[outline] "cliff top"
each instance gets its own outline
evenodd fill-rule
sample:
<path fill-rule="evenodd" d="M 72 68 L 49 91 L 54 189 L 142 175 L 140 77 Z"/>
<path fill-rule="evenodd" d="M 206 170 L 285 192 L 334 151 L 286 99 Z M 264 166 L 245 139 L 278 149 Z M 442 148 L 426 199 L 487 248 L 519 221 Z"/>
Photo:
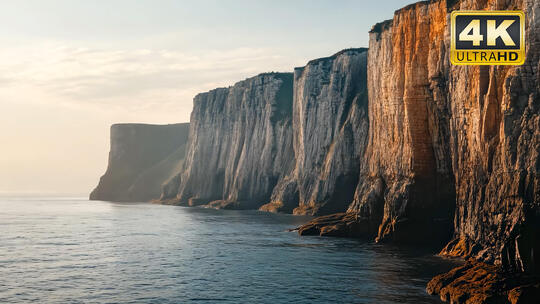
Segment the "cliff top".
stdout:
<path fill-rule="evenodd" d="M 288 72 L 277 72 L 271 71 L 273 72 L 264 72 L 237 82 L 227 87 L 220 87 L 212 89 L 208 91 L 199 93 L 195 95 L 194 100 L 197 99 L 198 96 L 222 90 L 227 90 L 234 86 L 250 80 L 255 79 L 259 77 L 270 76 L 275 76 L 275 77 L 283 80 L 284 79 L 288 77 L 292 77 L 294 73 Z"/>
<path fill-rule="evenodd" d="M 189 125 L 189 121 L 184 123 L 164 124 L 156 124 L 136 123 L 116 123 L 111 125 L 111 129 L 114 128 L 134 127 L 168 127 Z"/>
<path fill-rule="evenodd" d="M 381 33 L 391 27 L 393 23 L 393 19 L 389 19 L 375 24 L 369 32 L 370 33 Z"/>
<path fill-rule="evenodd" d="M 443 0 L 423 0 L 425 1 L 420 1 L 410 4 L 399 9 L 394 12 L 394 16 L 408 10 L 415 9 L 420 6 L 428 5 L 434 3 L 442 1 Z M 391 27 L 393 23 L 393 19 L 389 19 L 375 24 L 372 28 L 369 33 L 381 33 Z M 453 6 L 461 0 L 446 0 L 447 8 L 455 7 Z"/>
<path fill-rule="evenodd" d="M 348 53 L 361 53 L 366 52 L 369 48 L 365 48 L 361 47 L 362 48 L 349 48 L 341 50 L 338 52 L 330 56 L 326 57 L 319 58 L 311 60 L 305 65 L 309 65 L 316 64 L 322 61 L 332 60 L 343 54 Z M 305 66 L 302 67 L 295 67 L 295 70 L 299 70 L 304 69 Z"/>
<path fill-rule="evenodd" d="M 420 1 L 410 4 L 399 9 L 394 12 L 394 15 L 404 11 L 412 9 L 418 7 L 416 6 L 426 5 L 431 3 L 441 1 L 439 0 L 423 0 L 425 1 Z"/>
<path fill-rule="evenodd" d="M 389 19 L 375 24 L 369 32 L 370 33 L 381 33 L 391 27 L 393 23 L 393 19 Z M 417 7 L 418 6 L 422 5 L 426 5 L 436 1 L 441 1 L 439 0 L 424 0 L 426 1 L 421 1 L 410 4 L 399 9 L 394 12 L 394 16 L 400 13 Z"/>
<path fill-rule="evenodd" d="M 419 1 L 406 6 L 400 9 L 396 10 L 394 14 L 397 14 L 404 11 L 415 8 L 418 6 L 431 4 L 434 3 L 444 1 L 442 0 L 425 0 L 423 1 Z M 455 6 L 461 0 L 446 0 L 446 6 L 447 8 L 451 8 Z"/>

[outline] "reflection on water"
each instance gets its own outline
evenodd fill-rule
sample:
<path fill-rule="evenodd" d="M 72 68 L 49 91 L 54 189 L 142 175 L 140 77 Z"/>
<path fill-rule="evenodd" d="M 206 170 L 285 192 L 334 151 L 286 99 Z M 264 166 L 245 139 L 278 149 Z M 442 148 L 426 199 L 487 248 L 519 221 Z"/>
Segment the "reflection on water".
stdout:
<path fill-rule="evenodd" d="M 351 239 L 303 237 L 286 230 L 306 221 L 309 218 L 270 214 L 254 211 L 226 211 L 145 204 L 124 204 L 90 201 L 72 198 L 0 198 L 0 302 L 21 302 L 150 303 L 215 302 L 238 303 L 439 303 L 438 299 L 425 294 L 425 286 L 430 277 L 451 267 L 453 263 L 419 251 L 375 244 Z"/>

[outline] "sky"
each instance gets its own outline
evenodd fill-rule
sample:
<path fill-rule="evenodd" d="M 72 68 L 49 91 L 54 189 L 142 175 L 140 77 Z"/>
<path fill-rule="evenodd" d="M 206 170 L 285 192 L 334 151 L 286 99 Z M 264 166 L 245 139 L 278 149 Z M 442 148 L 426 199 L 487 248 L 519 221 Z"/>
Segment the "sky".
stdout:
<path fill-rule="evenodd" d="M 194 95 L 218 87 L 223 87 L 260 73 L 272 71 L 289 72 L 312 59 L 329 56 L 344 48 L 368 46 L 368 32 L 375 23 L 392 18 L 394 11 L 414 1 L 406 0 L 367 1 L 269 0 L 260 1 L 226 0 L 171 1 L 163 0 L 16 0 L 0 0 L 0 144 L 0 194 L 56 194 L 87 195 L 97 184 L 107 165 L 110 124 L 132 122 L 160 124 L 188 122 Z"/>

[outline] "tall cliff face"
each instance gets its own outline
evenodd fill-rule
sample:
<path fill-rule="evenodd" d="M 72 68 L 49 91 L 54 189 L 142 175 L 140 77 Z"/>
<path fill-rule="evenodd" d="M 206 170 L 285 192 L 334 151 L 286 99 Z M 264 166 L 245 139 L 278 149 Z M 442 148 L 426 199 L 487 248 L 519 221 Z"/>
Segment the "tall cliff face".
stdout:
<path fill-rule="evenodd" d="M 262 210 L 314 214 L 344 211 L 352 200 L 357 183 L 361 156 L 364 150 L 367 133 L 367 89 L 366 85 L 367 49 L 348 49 L 329 57 L 310 61 L 306 67 L 296 69 L 294 74 L 263 74 L 238 83 L 232 87 L 213 90 L 195 97 L 191 121 L 190 139 L 183 173 L 172 179 L 164 189 L 161 200 L 188 205 L 206 205 L 219 208 L 252 209 L 261 207 Z"/>
<path fill-rule="evenodd" d="M 444 3 L 438 2 L 433 4 L 419 3 L 396 12 L 395 19 L 376 25 L 371 32 L 368 65 L 369 116 L 369 140 L 361 176 L 364 181 L 357 189 L 354 201 L 349 210 L 357 211 L 370 228 L 365 234 L 376 234 L 378 239 L 411 242 L 426 240 L 446 240 L 452 232 L 452 221 L 455 198 L 448 142 L 449 126 L 449 115 L 446 101 L 445 80 L 441 70 L 446 66 L 444 42 L 446 8 Z"/>
<path fill-rule="evenodd" d="M 197 95 L 194 100 L 194 107 L 191 117 L 191 126 L 187 154 L 182 174 L 172 180 L 163 193 L 162 199 L 192 205 L 208 204 L 213 207 L 243 209 L 256 209 L 270 200 L 272 190 L 282 175 L 290 169 L 293 159 L 291 117 L 292 111 L 292 89 L 293 81 L 291 73 L 266 73 L 244 80 L 228 88 L 221 88 Z"/>
<path fill-rule="evenodd" d="M 450 231 L 447 224 L 455 208 L 454 226 L 456 239 L 445 249 L 448 253 L 473 256 L 482 260 L 503 264 L 516 269 L 538 271 L 540 246 L 539 236 L 540 188 L 538 179 L 540 142 L 540 95 L 539 91 L 540 63 L 540 3 L 536 1 L 464 1 L 424 1 L 397 11 L 393 20 L 376 25 L 371 32 L 368 71 L 370 127 L 366 162 L 361 175 L 366 182 L 358 187 L 355 199 L 349 210 L 356 212 L 364 219 L 379 225 L 377 232 L 378 239 L 408 240 L 436 232 L 443 236 Z M 508 67 L 451 66 L 449 62 L 449 13 L 454 9 L 522 10 L 526 13 L 527 58 L 524 66 Z"/>
<path fill-rule="evenodd" d="M 374 26 L 370 34 L 370 46 L 368 59 L 369 125 L 368 143 L 361 165 L 360 181 L 348 212 L 318 218 L 298 229 L 301 234 L 340 235 L 376 237 L 379 241 L 390 240 L 409 243 L 424 242 L 438 245 L 453 236 L 441 253 L 446 255 L 472 257 L 484 263 L 473 262 L 436 277 L 428 286 L 428 292 L 440 294 L 441 299 L 455 303 L 535 303 L 538 299 L 540 263 L 540 0 L 477 1 L 471 0 L 438 1 L 421 1 L 397 11 L 394 18 Z M 523 66 L 451 66 L 449 58 L 450 41 L 449 28 L 450 12 L 456 10 L 522 10 L 526 16 L 526 60 Z M 515 271 L 533 274 L 508 278 L 504 271 Z"/>
<path fill-rule="evenodd" d="M 131 202 L 138 201 L 147 201 L 159 198 L 162 184 L 179 172 L 184 157 L 189 128 L 188 122 L 183 124 L 161 125 L 133 124 L 116 124 L 111 126 L 109 161 L 107 171 L 101 178 L 98 185 L 90 195 L 90 200 L 125 201 Z"/>
<path fill-rule="evenodd" d="M 453 254 L 462 249 L 461 244 L 469 244 L 466 254 L 490 262 L 501 263 L 507 268 L 522 271 L 540 272 L 540 86 L 540 2 L 532 0 L 516 1 L 488 1 L 484 4 L 473 1 L 462 1 L 453 8 L 466 9 L 521 10 L 526 14 L 526 61 L 524 65 L 515 67 L 451 67 L 448 72 L 449 107 L 451 111 L 451 153 L 456 183 L 457 204 L 455 222 L 457 240 L 450 244 L 446 251 Z"/>
<path fill-rule="evenodd" d="M 353 195 L 357 184 L 361 157 L 364 151 L 367 132 L 367 89 L 366 85 L 367 49 L 346 49 L 330 57 L 312 60 L 304 67 L 294 69 L 294 93 L 292 121 L 294 156 L 295 163 L 292 171 L 280 181 L 272 195 L 272 202 L 264 206 L 263 210 L 287 212 L 292 211 L 296 214 L 325 214 L 344 211 L 353 199 Z"/>

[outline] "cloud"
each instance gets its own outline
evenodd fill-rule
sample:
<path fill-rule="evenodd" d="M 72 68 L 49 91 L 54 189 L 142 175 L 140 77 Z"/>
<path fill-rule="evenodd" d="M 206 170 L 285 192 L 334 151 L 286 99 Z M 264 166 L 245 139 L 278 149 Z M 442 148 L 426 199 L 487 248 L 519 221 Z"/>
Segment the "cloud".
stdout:
<path fill-rule="evenodd" d="M 24 46 L 4 45 L 0 50 L 0 140 L 3 144 L 2 158 L 0 162 L 0 190 L 19 191 L 68 191 L 82 193 L 91 189 L 105 169 L 109 140 L 109 125 L 120 122 L 137 122 L 163 124 L 189 121 L 193 97 L 198 93 L 219 87 L 232 85 L 236 82 L 265 71 L 289 71 L 300 62 L 287 55 L 286 50 L 261 48 L 237 48 L 220 51 L 189 52 L 170 49 L 144 49 L 85 47 L 56 42 L 38 43 Z"/>
<path fill-rule="evenodd" d="M 165 111 L 190 109 L 192 97 L 198 93 L 219 86 L 227 86 L 245 78 L 265 71 L 291 71 L 294 65 L 301 61 L 283 55 L 283 50 L 260 48 L 239 48 L 220 51 L 190 52 L 162 49 L 104 49 L 77 47 L 55 42 L 47 42 L 42 44 L 23 47 L 5 48 L 0 51 L 0 98 L 9 98 L 18 102 L 29 101 L 38 98 L 40 102 L 62 104 L 69 106 L 82 106 L 101 107 L 110 110 L 149 111 Z"/>

